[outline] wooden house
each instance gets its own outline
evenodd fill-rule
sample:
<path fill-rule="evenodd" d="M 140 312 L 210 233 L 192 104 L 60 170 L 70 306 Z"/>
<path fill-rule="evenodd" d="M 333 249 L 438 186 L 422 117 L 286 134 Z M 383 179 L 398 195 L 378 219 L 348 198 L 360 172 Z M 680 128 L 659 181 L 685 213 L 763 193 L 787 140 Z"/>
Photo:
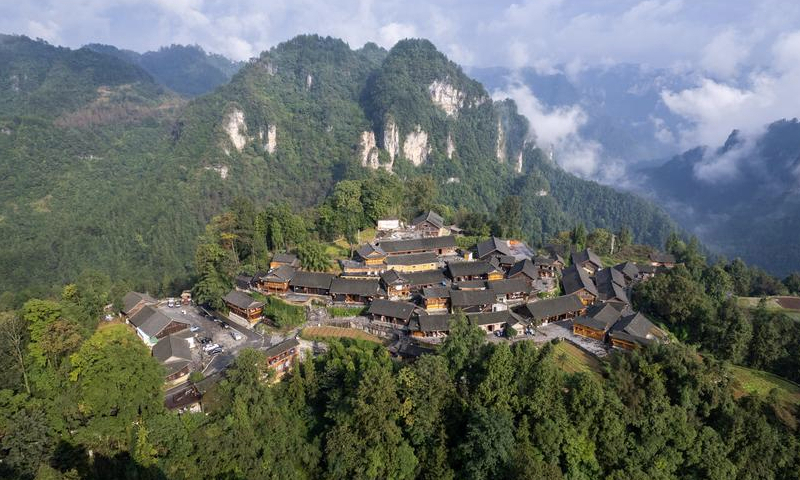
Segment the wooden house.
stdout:
<path fill-rule="evenodd" d="M 533 287 L 534 283 L 540 278 L 540 274 L 534 263 L 529 258 L 515 263 L 508 271 L 507 274 L 507 279 L 522 279 L 529 287 Z"/>
<path fill-rule="evenodd" d="M 487 282 L 487 288 L 493 292 L 497 303 L 502 303 L 513 304 L 520 303 L 527 300 L 531 292 L 531 288 L 524 279 L 520 278 L 514 279 L 504 279 L 491 282 Z"/>
<path fill-rule="evenodd" d="M 602 261 L 592 250 L 587 248 L 579 252 L 572 252 L 572 266 L 576 266 L 582 268 L 585 272 L 591 276 L 595 275 L 595 273 L 603 267 Z"/>
<path fill-rule="evenodd" d="M 289 289 L 290 282 L 297 272 L 294 267 L 287 265 L 281 265 L 270 270 L 270 271 L 258 278 L 258 285 L 261 290 L 268 293 L 278 293 L 276 294 L 286 293 Z"/>
<path fill-rule="evenodd" d="M 325 296 L 329 296 L 331 283 L 335 275 L 321 272 L 315 272 L 297 271 L 289 283 L 292 292 L 301 294 Z"/>
<path fill-rule="evenodd" d="M 165 381 L 170 388 L 187 381 L 191 370 L 192 362 L 192 357 L 190 344 L 189 340 L 178 335 L 167 335 L 159 340 L 153 347 L 152 354 L 161 364 L 164 368 L 165 372 Z"/>
<path fill-rule="evenodd" d="M 595 281 L 598 293 L 598 300 L 605 302 L 617 303 L 621 305 L 626 305 L 630 303 L 625 277 L 619 270 L 608 267 L 598 271 L 595 277 Z"/>
<path fill-rule="evenodd" d="M 121 313 L 128 317 L 131 317 L 144 307 L 150 305 L 156 305 L 158 301 L 146 293 L 132 292 L 127 293 L 123 298 L 122 303 L 122 308 Z"/>
<path fill-rule="evenodd" d="M 411 293 L 411 285 L 405 274 L 395 270 L 388 270 L 380 273 L 380 287 L 385 291 L 388 298 L 391 299 L 399 298 L 406 299 L 410 297 Z"/>
<path fill-rule="evenodd" d="M 450 230 L 445 226 L 443 218 L 433 211 L 428 211 L 411 220 L 411 226 L 424 237 L 438 237 L 450 235 Z"/>
<path fill-rule="evenodd" d="M 473 280 L 487 280 L 492 281 L 504 278 L 504 272 L 486 261 L 476 261 L 472 262 L 448 262 L 446 272 L 453 282 L 461 282 Z"/>
<path fill-rule="evenodd" d="M 340 277 L 336 277 L 332 279 L 330 287 L 330 294 L 335 302 L 351 304 L 367 304 L 380 295 L 380 284 L 379 279 L 368 280 L 350 279 Z"/>
<path fill-rule="evenodd" d="M 363 261 L 346 259 L 339 259 L 338 262 L 342 270 L 342 275 L 351 278 L 356 278 L 369 279 L 377 276 L 386 269 L 385 263 L 367 264 Z"/>
<path fill-rule="evenodd" d="M 576 265 L 572 265 L 564 270 L 562 276 L 562 286 L 566 295 L 577 294 L 585 305 L 589 305 L 596 302 L 599 294 L 593 281 L 588 275 L 586 270 Z"/>
<path fill-rule="evenodd" d="M 514 312 L 534 325 L 544 325 L 552 322 L 564 320 L 578 316 L 584 312 L 586 308 L 578 295 L 567 295 L 553 298 L 534 301 L 513 308 Z"/>
<path fill-rule="evenodd" d="M 160 339 L 172 334 L 188 329 L 191 326 L 186 322 L 172 318 L 151 305 L 146 305 L 137 311 L 137 313 L 128 318 L 127 322 L 133 326 L 141 339 L 149 346 L 155 345 Z"/>
<path fill-rule="evenodd" d="M 511 310 L 503 310 L 492 312 L 470 313 L 466 315 L 471 324 L 479 327 L 486 333 L 491 333 L 504 330 L 505 327 L 510 324 L 517 324 L 523 320 Z"/>
<path fill-rule="evenodd" d="M 675 266 L 676 262 L 675 256 L 671 254 L 663 253 L 651 253 L 649 255 L 650 265 L 654 267 L 660 267 L 671 268 Z"/>
<path fill-rule="evenodd" d="M 640 280 L 640 271 L 638 267 L 635 263 L 631 262 L 624 262 L 613 267 L 624 276 L 626 282 L 629 284 L 634 281 Z"/>
<path fill-rule="evenodd" d="M 554 278 L 560 273 L 564 266 L 562 261 L 554 258 L 540 256 L 534 257 L 533 263 L 539 276 L 545 278 Z"/>
<path fill-rule="evenodd" d="M 437 286 L 433 287 L 427 287 L 422 289 L 422 299 L 425 310 L 429 312 L 448 310 L 451 290 L 451 288 L 447 286 Z"/>
<path fill-rule="evenodd" d="M 415 337 L 436 338 L 441 338 L 446 337 L 449 333 L 449 323 L 452 317 L 448 314 L 434 314 L 420 313 L 412 318 L 410 330 L 411 335 Z"/>
<path fill-rule="evenodd" d="M 357 258 L 361 260 L 367 267 L 378 267 L 383 268 L 385 259 L 387 255 L 385 251 L 380 247 L 371 243 L 363 244 L 356 250 Z"/>
<path fill-rule="evenodd" d="M 267 367 L 275 372 L 278 379 L 291 369 L 294 359 L 299 353 L 299 341 L 293 338 L 285 341 L 268 348 L 264 353 L 266 360 Z"/>
<path fill-rule="evenodd" d="M 443 271 L 437 269 L 437 270 L 403 273 L 404 278 L 408 281 L 409 289 L 412 294 L 421 292 L 424 288 L 434 286 L 443 286 L 447 284 L 448 280 Z"/>
<path fill-rule="evenodd" d="M 573 320 L 573 334 L 601 341 L 605 341 L 610 328 L 621 318 L 620 307 L 610 304 L 599 304 L 588 308 L 586 314 Z"/>
<path fill-rule="evenodd" d="M 415 253 L 432 252 L 439 256 L 446 255 L 455 255 L 457 246 L 453 235 L 438 237 L 428 237 L 398 240 L 385 240 L 378 243 L 378 247 L 388 256 L 411 254 Z"/>
<path fill-rule="evenodd" d="M 608 337 L 613 347 L 629 350 L 633 350 L 649 344 L 660 342 L 666 342 L 668 338 L 667 334 L 655 325 L 640 313 L 630 313 L 624 316 L 611 328 Z"/>
<path fill-rule="evenodd" d="M 234 287 L 239 290 L 249 292 L 254 286 L 258 287 L 259 277 L 268 273 L 264 272 L 254 275 L 250 275 L 242 273 L 236 276 L 234 280 Z"/>
<path fill-rule="evenodd" d="M 491 311 L 493 306 L 496 302 L 496 296 L 494 292 L 490 290 L 463 290 L 455 289 L 450 291 L 450 303 L 451 311 L 461 310 L 466 313 L 473 312 L 475 313 Z"/>
<path fill-rule="evenodd" d="M 230 312 L 230 315 L 234 315 L 246 320 L 251 326 L 261 320 L 263 312 L 264 303 L 256 300 L 251 296 L 243 292 L 233 290 L 226 295 L 223 299 Z"/>
<path fill-rule="evenodd" d="M 483 260 L 488 260 L 488 258 L 495 255 L 508 256 L 513 257 L 513 253 L 510 248 L 507 240 L 501 239 L 496 237 L 492 237 L 487 240 L 479 243 L 476 246 L 476 254 L 478 259 Z"/>
<path fill-rule="evenodd" d="M 418 307 L 414 303 L 392 301 L 383 299 L 373 299 L 366 314 L 374 321 L 390 323 L 401 328 L 407 326 L 413 314 Z"/>
<path fill-rule="evenodd" d="M 300 267 L 300 262 L 298 258 L 295 254 L 287 253 L 281 253 L 279 252 L 274 255 L 270 263 L 270 269 L 274 269 L 282 266 L 286 266 L 291 267 L 296 269 Z"/>
<path fill-rule="evenodd" d="M 437 255 L 431 252 L 424 252 L 420 253 L 388 256 L 385 260 L 387 270 L 388 269 L 396 270 L 400 272 L 413 272 L 433 270 L 439 268 L 439 263 Z"/>

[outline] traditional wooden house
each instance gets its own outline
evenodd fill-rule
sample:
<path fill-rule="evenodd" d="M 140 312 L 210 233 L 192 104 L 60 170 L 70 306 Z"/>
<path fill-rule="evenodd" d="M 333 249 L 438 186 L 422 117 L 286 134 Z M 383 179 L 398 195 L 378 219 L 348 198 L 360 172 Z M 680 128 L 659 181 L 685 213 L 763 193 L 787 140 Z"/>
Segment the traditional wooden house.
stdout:
<path fill-rule="evenodd" d="M 496 302 L 496 296 L 494 292 L 490 290 L 451 290 L 450 295 L 450 307 L 453 312 L 460 310 L 466 313 L 473 312 L 484 312 L 491 311 L 493 306 Z"/>
<path fill-rule="evenodd" d="M 451 262 L 447 264 L 446 272 L 453 282 L 460 282 L 472 280 L 487 280 L 492 281 L 504 278 L 504 272 L 496 267 L 485 261 L 475 261 L 473 262 Z"/>
<path fill-rule="evenodd" d="M 403 272 L 413 272 L 433 270 L 439 268 L 439 263 L 437 255 L 431 252 L 423 252 L 414 254 L 396 255 L 387 257 L 385 261 L 387 269 L 391 269 Z"/>
<path fill-rule="evenodd" d="M 122 304 L 122 308 L 121 313 L 128 317 L 131 317 L 144 307 L 150 305 L 155 305 L 158 303 L 156 299 L 145 293 L 133 292 L 129 292 L 123 297 Z"/>
<path fill-rule="evenodd" d="M 586 306 L 592 304 L 597 300 L 599 294 L 595 285 L 585 269 L 575 265 L 572 265 L 564 270 L 562 276 L 562 286 L 566 295 L 577 294 Z"/>
<path fill-rule="evenodd" d="M 599 304 L 588 308 L 586 314 L 573 320 L 573 334 L 601 341 L 605 341 L 608 333 L 611 328 L 621 317 L 621 312 L 620 307 L 610 304 Z"/>
<path fill-rule="evenodd" d="M 234 280 L 234 287 L 239 290 L 247 292 L 251 290 L 259 281 L 259 277 L 255 275 L 251 275 L 242 273 L 236 276 Z M 260 275 L 266 275 L 266 272 L 257 274 Z"/>
<path fill-rule="evenodd" d="M 342 277 L 369 279 L 377 276 L 386 269 L 385 263 L 373 264 L 367 264 L 363 261 L 346 259 L 339 259 L 338 262 L 342 270 Z"/>
<path fill-rule="evenodd" d="M 378 267 L 382 269 L 384 266 L 384 262 L 387 255 L 385 251 L 380 247 L 371 243 L 363 244 L 356 250 L 357 258 L 361 260 L 367 267 Z"/>
<path fill-rule="evenodd" d="M 533 302 L 529 302 L 513 308 L 514 312 L 534 325 L 542 325 L 575 317 L 582 314 L 586 308 L 578 295 L 567 295 L 553 298 L 540 300 Z"/>
<path fill-rule="evenodd" d="M 487 288 L 495 293 L 495 298 L 497 303 L 516 304 L 526 301 L 531 293 L 531 288 L 522 277 L 515 279 L 504 279 L 491 282 L 487 282 Z"/>
<path fill-rule="evenodd" d="M 527 285 L 532 288 L 535 282 L 539 279 L 540 275 L 538 270 L 533 262 L 529 258 L 515 263 L 508 271 L 507 274 L 508 279 L 523 279 Z"/>
<path fill-rule="evenodd" d="M 278 293 L 276 294 L 286 293 L 289 289 L 290 282 L 298 271 L 295 268 L 288 265 L 281 265 L 272 269 L 257 280 L 260 291 L 261 290 L 268 293 Z"/>
<path fill-rule="evenodd" d="M 252 325 L 261 320 L 263 311 L 264 303 L 256 300 L 246 293 L 234 290 L 226 295 L 223 299 L 229 310 L 229 315 L 238 317 Z"/>
<path fill-rule="evenodd" d="M 391 299 L 406 299 L 410 297 L 411 293 L 411 288 L 410 283 L 405 274 L 396 270 L 388 270 L 380 273 L 380 287 L 385 291 L 388 298 Z"/>
<path fill-rule="evenodd" d="M 627 291 L 626 281 L 624 276 L 620 271 L 613 268 L 608 267 L 598 271 L 595 277 L 595 281 L 598 293 L 598 299 L 605 302 L 617 303 L 621 305 L 626 305 L 630 303 Z"/>
<path fill-rule="evenodd" d="M 449 281 L 442 270 L 430 270 L 428 271 L 403 273 L 403 276 L 408 282 L 411 294 L 421 292 L 423 288 L 434 286 L 445 286 Z"/>
<path fill-rule="evenodd" d="M 332 279 L 330 289 L 330 294 L 335 302 L 354 304 L 367 304 L 380 295 L 380 284 L 379 279 L 369 280 L 360 280 L 337 277 Z"/>
<path fill-rule="evenodd" d="M 285 341 L 268 348 L 264 353 L 266 360 L 267 367 L 273 370 L 276 374 L 276 379 L 282 376 L 292 368 L 293 360 L 299 353 L 299 341 L 293 338 Z"/>
<path fill-rule="evenodd" d="M 660 342 L 666 342 L 668 339 L 668 334 L 656 326 L 643 315 L 640 313 L 629 313 L 621 318 L 611 329 L 608 335 L 609 339 L 613 347 L 629 350 L 633 350 L 649 344 Z"/>
<path fill-rule="evenodd" d="M 455 255 L 457 246 L 453 235 L 438 237 L 428 237 L 398 240 L 385 240 L 378 243 L 378 245 L 388 256 L 409 254 L 416 253 L 431 252 L 437 255 Z"/>
<path fill-rule="evenodd" d="M 292 292 L 297 293 L 311 295 L 328 296 L 330 293 L 330 287 L 335 275 L 321 272 L 315 272 L 297 271 L 289 283 Z"/>
<path fill-rule="evenodd" d="M 422 289 L 422 298 L 424 307 L 426 311 L 431 312 L 440 311 L 449 309 L 449 304 L 451 288 L 447 286 L 438 286 L 434 287 L 427 287 Z"/>
<path fill-rule="evenodd" d="M 191 348 L 189 340 L 178 335 L 167 335 L 159 340 L 153 347 L 152 354 L 163 366 L 166 374 L 165 381 L 168 387 L 172 387 L 187 381 L 191 370 L 192 360 Z"/>
<path fill-rule="evenodd" d="M 412 318 L 410 332 L 413 337 L 440 338 L 446 337 L 449 333 L 449 323 L 452 317 L 448 314 L 434 314 L 420 313 Z"/>
<path fill-rule="evenodd" d="M 424 237 L 437 237 L 450 235 L 450 230 L 445 226 L 443 218 L 433 211 L 428 211 L 411 220 L 411 226 Z"/>
<path fill-rule="evenodd" d="M 636 264 L 632 262 L 624 262 L 613 267 L 617 270 L 624 276 L 625 280 L 628 284 L 636 280 L 640 280 L 640 271 Z"/>
<path fill-rule="evenodd" d="M 591 276 L 595 275 L 595 273 L 603 267 L 602 260 L 590 249 L 587 248 L 582 251 L 572 253 L 572 265 L 582 268 L 587 273 Z"/>
<path fill-rule="evenodd" d="M 554 278 L 560 273 L 564 266 L 562 261 L 555 258 L 539 256 L 534 258 L 533 263 L 538 273 L 539 277 L 548 278 Z"/>
<path fill-rule="evenodd" d="M 488 258 L 488 262 L 493 266 L 499 270 L 504 272 L 508 272 L 513 266 L 517 261 L 515 257 L 510 255 L 501 255 L 493 255 Z"/>
<path fill-rule="evenodd" d="M 650 264 L 636 264 L 639 271 L 639 279 L 643 281 L 652 278 L 658 271 L 658 267 L 654 266 Z"/>
<path fill-rule="evenodd" d="M 478 259 L 484 260 L 488 260 L 488 258 L 495 255 L 507 256 L 514 257 L 513 253 L 509 245 L 508 240 L 501 239 L 496 237 L 492 237 L 487 240 L 479 243 L 476 246 L 476 254 Z"/>
<path fill-rule="evenodd" d="M 296 269 L 300 267 L 300 262 L 298 258 L 295 254 L 287 253 L 281 253 L 279 252 L 274 255 L 270 263 L 270 269 L 274 269 L 282 266 L 286 266 L 291 267 Z"/>
<path fill-rule="evenodd" d="M 650 265 L 654 267 L 660 267 L 671 268 L 675 266 L 676 262 L 675 256 L 671 254 L 663 253 L 651 253 L 649 255 Z"/>
<path fill-rule="evenodd" d="M 502 311 L 475 313 L 470 313 L 466 315 L 470 323 L 481 328 L 486 333 L 491 333 L 504 330 L 507 325 L 513 324 L 517 324 L 523 320 L 520 317 L 510 310 L 500 310 Z"/>
<path fill-rule="evenodd" d="M 137 311 L 137 313 L 128 318 L 127 322 L 135 328 L 138 335 L 148 346 L 152 346 L 156 344 L 158 340 L 174 333 L 177 333 L 190 327 L 190 325 L 186 322 L 172 318 L 162 312 L 158 311 L 153 305 L 146 305 Z"/>
<path fill-rule="evenodd" d="M 415 311 L 418 307 L 414 303 L 392 301 L 383 299 L 373 299 L 366 314 L 374 321 L 390 323 L 399 327 L 406 327 Z"/>

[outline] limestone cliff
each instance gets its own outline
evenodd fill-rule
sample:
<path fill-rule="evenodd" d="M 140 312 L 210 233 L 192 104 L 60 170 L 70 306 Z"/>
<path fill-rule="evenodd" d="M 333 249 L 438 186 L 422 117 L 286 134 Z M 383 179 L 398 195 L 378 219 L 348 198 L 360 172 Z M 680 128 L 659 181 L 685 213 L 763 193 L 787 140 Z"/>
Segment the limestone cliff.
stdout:
<path fill-rule="evenodd" d="M 379 150 L 378 150 L 375 136 L 372 131 L 363 131 L 360 137 L 359 151 L 361 163 L 362 166 L 374 169 L 378 169 L 380 167 L 379 158 Z M 386 170 L 391 170 L 391 164 L 389 164 Z"/>
<path fill-rule="evenodd" d="M 498 161 L 504 162 L 506 158 L 506 144 L 505 133 L 501 123 L 498 119 L 497 128 L 496 156 Z"/>
<path fill-rule="evenodd" d="M 389 155 L 391 161 L 393 162 L 400 150 L 399 137 L 399 131 L 397 125 L 391 117 L 388 117 L 385 122 L 383 134 L 383 147 Z"/>
<path fill-rule="evenodd" d="M 458 90 L 452 85 L 444 81 L 437 80 L 429 85 L 428 91 L 432 102 L 441 109 L 449 116 L 456 115 L 464 103 L 464 94 Z"/>
<path fill-rule="evenodd" d="M 448 159 L 452 159 L 452 156 L 455 151 L 455 145 L 452 138 L 451 134 L 448 133 L 447 140 L 446 150 L 446 154 Z"/>
<path fill-rule="evenodd" d="M 428 135 L 418 124 L 413 131 L 406 135 L 403 145 L 403 153 L 404 157 L 411 161 L 415 166 L 419 166 L 426 161 L 430 150 L 428 143 Z"/>
<path fill-rule="evenodd" d="M 239 109 L 233 109 L 228 115 L 224 123 L 223 127 L 235 149 L 240 152 L 248 141 L 247 132 L 247 128 L 244 117 L 244 112 Z"/>

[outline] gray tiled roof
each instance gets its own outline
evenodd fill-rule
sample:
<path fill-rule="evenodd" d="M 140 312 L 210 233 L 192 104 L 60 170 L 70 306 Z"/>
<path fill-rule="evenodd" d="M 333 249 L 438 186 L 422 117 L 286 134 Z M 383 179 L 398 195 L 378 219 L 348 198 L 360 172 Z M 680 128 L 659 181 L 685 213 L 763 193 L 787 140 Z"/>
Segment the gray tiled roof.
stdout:
<path fill-rule="evenodd" d="M 525 259 L 514 264 L 509 270 L 507 276 L 510 278 L 520 275 L 523 275 L 531 279 L 535 279 L 539 278 L 539 274 L 538 270 L 533 262 L 529 259 Z"/>
<path fill-rule="evenodd" d="M 416 305 L 406 302 L 398 302 L 381 299 L 376 299 L 372 301 L 368 310 L 368 314 L 383 316 L 405 320 L 409 320 L 412 314 L 417 307 Z"/>
<path fill-rule="evenodd" d="M 490 305 L 496 302 L 496 294 L 489 290 L 452 290 L 450 295 L 451 301 L 452 308 L 475 306 Z"/>
<path fill-rule="evenodd" d="M 400 265 L 401 266 L 405 266 L 427 264 L 433 264 L 438 263 L 438 258 L 436 254 L 432 252 L 423 252 L 421 253 L 408 254 L 402 255 L 398 255 L 387 257 L 385 261 L 387 265 L 392 266 Z"/>
<path fill-rule="evenodd" d="M 478 243 L 476 247 L 478 258 L 484 259 L 483 258 L 491 254 L 496 252 L 504 255 L 513 256 L 513 253 L 509 247 L 507 241 L 496 237 L 491 237 L 491 238 L 483 242 Z"/>
<path fill-rule="evenodd" d="M 609 304 L 599 304 L 591 307 L 587 310 L 586 314 L 575 319 L 573 323 L 586 326 L 593 329 L 605 332 L 613 326 L 621 317 L 620 310 Z"/>
<path fill-rule="evenodd" d="M 373 279 L 364 280 L 358 279 L 349 279 L 336 277 L 331 280 L 330 291 L 331 294 L 345 294 L 365 296 L 372 296 L 377 294 L 379 289 L 379 279 Z"/>
<path fill-rule="evenodd" d="M 572 253 L 572 261 L 573 265 L 580 265 L 588 261 L 594 264 L 598 268 L 602 268 L 603 266 L 602 260 L 590 249 L 587 248 L 582 251 Z"/>
<path fill-rule="evenodd" d="M 223 299 L 226 303 L 237 307 L 241 309 L 257 308 L 264 306 L 263 302 L 257 301 L 251 296 L 243 292 L 233 290 L 226 295 Z"/>
<path fill-rule="evenodd" d="M 129 322 L 140 330 L 147 336 L 154 337 L 164 329 L 168 325 L 174 321 L 178 323 L 184 323 L 188 329 L 188 323 L 173 319 L 158 310 L 152 306 L 145 306 L 129 319 Z"/>
<path fill-rule="evenodd" d="M 571 294 L 584 289 L 596 296 L 598 295 L 597 288 L 592 280 L 583 268 L 579 268 L 574 264 L 563 271 L 562 278 L 562 282 L 565 294 Z"/>
<path fill-rule="evenodd" d="M 389 255 L 409 251 L 432 251 L 440 249 L 456 247 L 455 236 L 443 236 L 441 237 L 430 237 L 400 240 L 386 240 L 379 243 L 380 248 Z"/>
<path fill-rule="evenodd" d="M 327 273 L 317 272 L 297 271 L 290 282 L 290 286 L 295 287 L 310 288 L 314 288 L 326 290 L 330 288 L 331 283 L 335 275 Z"/>
<path fill-rule="evenodd" d="M 123 304 L 123 313 L 128 313 L 134 308 L 141 302 L 145 304 L 154 304 L 158 302 L 149 295 L 145 293 L 133 292 L 128 292 L 123 298 L 122 302 Z"/>
<path fill-rule="evenodd" d="M 526 318 L 541 320 L 583 310 L 585 308 L 578 295 L 567 295 L 553 298 L 540 300 L 533 302 L 529 302 L 514 309 L 515 312 Z"/>
<path fill-rule="evenodd" d="M 444 228 L 444 221 L 442 217 L 436 213 L 432 211 L 428 211 L 418 216 L 411 221 L 411 226 L 416 226 L 423 222 L 427 221 L 433 225 L 438 228 Z"/>
<path fill-rule="evenodd" d="M 449 331 L 449 323 L 452 317 L 448 314 L 433 314 L 435 315 L 427 314 L 420 314 L 418 317 L 419 330 L 423 332 Z"/>
<path fill-rule="evenodd" d="M 485 275 L 491 272 L 499 270 L 486 261 L 464 261 L 462 262 L 452 262 L 448 263 L 447 268 L 451 278 L 454 278 L 466 276 L 476 276 Z"/>
<path fill-rule="evenodd" d="M 295 268 L 289 265 L 282 265 L 278 267 L 271 270 L 265 275 L 262 278 L 267 281 L 279 283 L 289 282 L 294 277 L 297 272 Z"/>
<path fill-rule="evenodd" d="M 636 264 L 631 262 L 625 262 L 615 266 L 614 269 L 620 271 L 623 275 L 629 279 L 633 279 L 638 276 L 640 271 Z"/>
<path fill-rule="evenodd" d="M 290 349 L 298 347 L 300 344 L 297 339 L 291 338 L 293 339 L 286 340 L 282 342 L 268 348 L 264 353 L 268 359 L 279 355 L 290 350 Z"/>

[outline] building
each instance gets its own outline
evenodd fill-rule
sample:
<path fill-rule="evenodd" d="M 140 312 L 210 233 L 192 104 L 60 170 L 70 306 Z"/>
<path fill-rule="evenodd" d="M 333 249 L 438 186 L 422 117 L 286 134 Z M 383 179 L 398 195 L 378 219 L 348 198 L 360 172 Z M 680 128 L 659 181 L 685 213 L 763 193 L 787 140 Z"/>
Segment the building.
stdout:
<path fill-rule="evenodd" d="M 265 353 L 267 367 L 275 372 L 278 379 L 291 369 L 294 358 L 299 354 L 299 348 L 300 342 L 293 338 L 277 344 L 267 349 Z"/>
<path fill-rule="evenodd" d="M 387 255 L 385 251 L 380 247 L 372 243 L 368 243 L 360 246 L 356 251 L 357 257 L 366 267 L 375 268 L 382 270 L 384 267 L 384 262 Z"/>
<path fill-rule="evenodd" d="M 496 296 L 494 292 L 490 290 L 469 290 L 453 289 L 450 293 L 450 307 L 453 312 L 460 310 L 466 313 L 474 313 L 491 311 L 496 301 Z"/>
<path fill-rule="evenodd" d="M 582 314 L 586 308 L 578 295 L 567 295 L 553 298 L 540 300 L 533 302 L 529 302 L 513 308 L 514 312 L 534 325 L 542 325 L 575 317 Z"/>
<path fill-rule="evenodd" d="M 541 277 L 539 271 L 533 262 L 529 258 L 515 263 L 507 272 L 507 279 L 522 279 L 529 287 L 533 287 L 534 283 Z"/>
<path fill-rule="evenodd" d="M 276 253 L 273 257 L 270 263 L 270 269 L 274 269 L 282 266 L 286 266 L 294 268 L 300 268 L 300 262 L 298 258 L 295 254 L 287 253 Z"/>
<path fill-rule="evenodd" d="M 595 275 L 595 273 L 603 267 L 602 260 L 590 249 L 587 248 L 580 252 L 572 252 L 572 265 L 580 267 L 584 270 L 591 276 Z"/>
<path fill-rule="evenodd" d="M 608 337 L 613 347 L 629 350 L 633 350 L 653 343 L 662 342 L 666 342 L 668 339 L 667 333 L 656 326 L 643 315 L 637 312 L 625 315 L 611 328 Z"/>
<path fill-rule="evenodd" d="M 141 339 L 149 346 L 155 345 L 160 339 L 172 334 L 188 329 L 190 325 L 186 322 L 181 321 L 174 319 L 159 311 L 153 305 L 148 305 L 143 307 L 134 315 L 128 318 L 127 322 L 133 326 Z"/>
<path fill-rule="evenodd" d="M 586 306 L 595 303 L 599 295 L 596 286 L 585 269 L 576 265 L 572 265 L 564 270 L 562 276 L 562 283 L 565 295 L 577 294 Z"/>
<path fill-rule="evenodd" d="M 588 308 L 586 314 L 577 318 L 573 322 L 573 334 L 601 341 L 606 341 L 606 337 L 611 328 L 621 318 L 621 310 L 619 306 L 608 304 L 599 304 Z"/>
<path fill-rule="evenodd" d="M 401 223 L 399 219 L 382 219 L 377 221 L 376 230 L 380 232 L 390 232 L 398 230 L 402 228 Z"/>
<path fill-rule="evenodd" d="M 433 211 L 428 211 L 411 220 L 411 226 L 424 237 L 440 237 L 450 235 L 450 230 L 444 225 L 444 221 L 442 217 Z"/>
<path fill-rule="evenodd" d="M 436 338 L 441 338 L 446 337 L 449 333 L 449 324 L 452 317 L 448 314 L 433 314 L 421 313 L 412 318 L 409 329 L 413 337 Z"/>
<path fill-rule="evenodd" d="M 425 310 L 429 312 L 440 311 L 449 309 L 449 304 L 451 288 L 447 286 L 433 286 L 424 288 L 422 289 L 422 299 Z"/>
<path fill-rule="evenodd" d="M 626 283 L 630 283 L 636 280 L 641 280 L 639 267 L 635 263 L 631 262 L 624 262 L 613 267 L 625 276 Z"/>
<path fill-rule="evenodd" d="M 626 305 L 630 303 L 625 278 L 622 272 L 614 268 L 607 267 L 598 271 L 595 277 L 595 281 L 598 293 L 598 299 L 604 302 L 616 303 L 622 305 Z"/>
<path fill-rule="evenodd" d="M 159 340 L 153 347 L 152 354 L 163 366 L 166 372 L 165 383 L 170 387 L 186 382 L 191 371 L 192 362 L 191 345 L 189 340 L 179 335 L 167 335 Z"/>
<path fill-rule="evenodd" d="M 404 327 L 408 325 L 412 315 L 418 307 L 414 303 L 392 301 L 383 299 L 374 299 L 370 305 L 367 314 L 373 321 L 385 322 Z"/>
<path fill-rule="evenodd" d="M 504 278 L 504 272 L 497 267 L 486 261 L 476 261 L 472 262 L 451 262 L 447 264 L 446 272 L 453 282 L 460 282 L 474 280 L 499 280 Z"/>
<path fill-rule="evenodd" d="M 534 258 L 533 263 L 540 277 L 547 278 L 555 278 L 560 273 L 564 266 L 563 261 L 556 258 L 538 256 Z"/>
<path fill-rule="evenodd" d="M 235 290 L 233 290 L 226 295 L 223 300 L 228 308 L 231 316 L 236 316 L 249 323 L 251 326 L 261 320 L 263 312 L 264 303 L 256 300 L 249 294 Z"/>
<path fill-rule="evenodd" d="M 129 292 L 122 298 L 122 309 L 121 311 L 125 316 L 130 317 L 134 315 L 145 306 L 150 305 L 154 305 L 158 303 L 156 299 L 145 293 L 133 292 Z"/>
<path fill-rule="evenodd" d="M 297 271 L 289 283 L 290 288 L 293 293 L 313 295 L 326 296 L 330 295 L 330 287 L 335 275 L 327 273 L 317 272 Z"/>
<path fill-rule="evenodd" d="M 503 279 L 486 283 L 488 289 L 495 293 L 496 302 L 513 304 L 520 303 L 527 300 L 531 292 L 531 288 L 523 278 L 517 278 L 513 279 Z"/>
<path fill-rule="evenodd" d="M 652 278 L 658 271 L 658 267 L 654 266 L 650 264 L 636 264 L 639 271 L 639 279 L 643 281 Z"/>
<path fill-rule="evenodd" d="M 380 284 L 379 279 L 365 280 L 336 277 L 332 279 L 330 287 L 330 294 L 335 302 L 354 304 L 367 304 L 380 295 Z"/>
<path fill-rule="evenodd" d="M 284 264 L 273 268 L 268 272 L 257 279 L 257 284 L 260 290 L 270 293 L 286 293 L 289 289 L 290 282 L 298 271 L 292 266 Z"/>
<path fill-rule="evenodd" d="M 512 325 L 517 325 L 523 322 L 522 318 L 510 310 L 500 310 L 502 311 L 476 313 L 466 314 L 470 323 L 481 328 L 486 333 L 492 333 L 504 330 L 506 326 Z"/>
<path fill-rule="evenodd" d="M 424 252 L 420 253 L 389 256 L 385 259 L 386 269 L 395 270 L 402 272 L 416 272 L 421 271 L 434 270 L 439 267 L 439 261 L 437 255 L 431 252 Z"/>
<path fill-rule="evenodd" d="M 242 273 L 236 276 L 234 280 L 234 287 L 239 290 L 246 291 L 250 291 L 251 288 L 258 283 L 259 276 L 267 274 L 265 272 L 254 275 L 250 275 Z"/>
<path fill-rule="evenodd" d="M 431 252 L 441 256 L 455 255 L 457 246 L 453 235 L 438 237 L 428 237 L 400 240 L 387 240 L 379 242 L 378 247 L 388 256 L 409 254 L 416 253 Z"/>
<path fill-rule="evenodd" d="M 654 267 L 660 267 L 671 268 L 675 266 L 676 262 L 674 255 L 665 253 L 651 253 L 649 255 L 650 265 Z"/>

